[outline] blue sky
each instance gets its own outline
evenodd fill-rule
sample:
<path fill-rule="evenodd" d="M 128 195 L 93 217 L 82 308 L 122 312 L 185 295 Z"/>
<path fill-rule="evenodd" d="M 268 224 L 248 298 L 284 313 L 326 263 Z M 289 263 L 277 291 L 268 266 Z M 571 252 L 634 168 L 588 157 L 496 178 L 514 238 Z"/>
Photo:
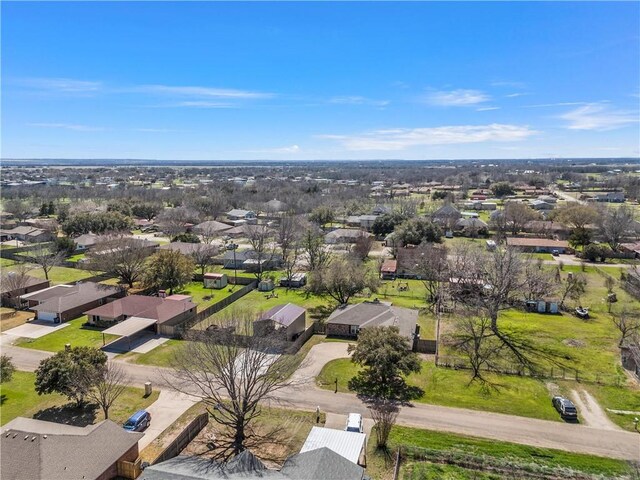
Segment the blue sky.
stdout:
<path fill-rule="evenodd" d="M 639 2 L 533 3 L 512 2 L 434 3 L 352 3 L 86 2 L 2 3 L 2 158 L 146 158 L 169 159 L 421 159 L 639 156 L 640 10 Z"/>

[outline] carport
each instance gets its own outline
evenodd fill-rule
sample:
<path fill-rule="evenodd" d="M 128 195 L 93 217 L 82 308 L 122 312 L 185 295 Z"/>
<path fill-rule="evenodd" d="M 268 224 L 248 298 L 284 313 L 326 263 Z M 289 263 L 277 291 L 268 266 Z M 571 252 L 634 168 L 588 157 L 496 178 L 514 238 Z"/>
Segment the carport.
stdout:
<path fill-rule="evenodd" d="M 105 333 L 127 338 L 129 342 L 129 350 L 131 350 L 131 337 L 136 334 L 155 324 L 158 320 L 139 317 L 134 316 L 107 329 L 102 332 L 103 336 L 103 347 L 106 346 Z M 116 342 L 120 340 L 120 339 L 113 341 Z"/>

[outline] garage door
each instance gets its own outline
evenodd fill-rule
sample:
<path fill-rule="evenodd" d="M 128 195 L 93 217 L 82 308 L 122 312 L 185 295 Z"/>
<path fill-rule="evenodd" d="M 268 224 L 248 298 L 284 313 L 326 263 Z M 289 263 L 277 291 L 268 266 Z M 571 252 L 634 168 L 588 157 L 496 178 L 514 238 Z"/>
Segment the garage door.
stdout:
<path fill-rule="evenodd" d="M 54 322 L 56 316 L 56 312 L 49 312 L 39 311 L 37 317 L 40 320 Z"/>

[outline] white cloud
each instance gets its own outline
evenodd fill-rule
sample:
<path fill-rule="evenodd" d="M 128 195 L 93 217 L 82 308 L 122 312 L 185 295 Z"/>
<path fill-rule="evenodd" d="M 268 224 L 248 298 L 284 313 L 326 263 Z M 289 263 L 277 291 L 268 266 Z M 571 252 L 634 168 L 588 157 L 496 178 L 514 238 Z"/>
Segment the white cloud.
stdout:
<path fill-rule="evenodd" d="M 338 104 L 359 105 L 369 105 L 382 107 L 388 105 L 390 102 L 386 100 L 380 100 L 370 99 L 365 97 L 359 96 L 337 96 L 339 97 L 334 97 L 329 100 L 330 103 Z"/>
<path fill-rule="evenodd" d="M 520 92 L 515 92 L 517 93 L 513 93 L 505 95 L 506 98 L 515 98 L 517 97 L 529 95 L 528 93 Z"/>
<path fill-rule="evenodd" d="M 483 92 L 478 90 L 462 89 L 456 89 L 458 90 L 446 91 L 438 91 L 430 93 L 425 97 L 425 101 L 431 105 L 446 106 L 471 106 L 488 101 L 492 98 Z"/>
<path fill-rule="evenodd" d="M 221 102 L 201 100 L 195 100 L 191 101 L 183 101 L 174 103 L 170 103 L 158 105 L 155 105 L 155 107 L 170 107 L 168 108 L 175 107 L 203 108 L 213 108 L 217 109 L 222 108 L 233 108 L 237 106 L 236 104 L 225 102 Z"/>
<path fill-rule="evenodd" d="M 409 129 L 403 128 L 379 130 L 352 136 L 342 135 L 320 135 L 319 138 L 334 140 L 341 142 L 347 150 L 373 150 L 390 151 L 401 150 L 411 147 L 420 146 L 475 143 L 496 141 L 501 142 L 518 141 L 540 132 L 531 129 L 527 126 L 497 124 L 489 125 L 469 126 L 447 126 L 428 128 L 417 128 Z"/>
<path fill-rule="evenodd" d="M 605 131 L 620 128 L 639 121 L 638 113 L 634 112 L 615 109 L 606 104 L 598 103 L 592 103 L 577 108 L 558 117 L 568 122 L 566 128 L 573 130 L 588 130 Z"/>
<path fill-rule="evenodd" d="M 87 81 L 64 78 L 28 78 L 19 80 L 16 82 L 20 85 L 39 90 L 52 91 L 67 93 L 94 93 L 102 89 L 102 83 L 94 81 Z"/>
<path fill-rule="evenodd" d="M 480 112 L 485 111 L 491 111 L 500 109 L 501 107 L 492 106 L 490 107 L 481 107 L 476 109 L 476 111 Z"/>
<path fill-rule="evenodd" d="M 47 128 L 51 128 L 64 129 L 78 131 L 101 131 L 105 128 L 77 124 L 57 123 L 30 123 L 27 125 L 32 127 Z"/>
<path fill-rule="evenodd" d="M 192 97 L 207 98 L 244 99 L 272 98 L 274 94 L 268 93 L 242 90 L 196 86 L 179 86 L 157 85 L 143 85 L 135 88 L 136 91 L 154 94 Z"/>
<path fill-rule="evenodd" d="M 532 105 L 528 105 L 522 106 L 525 108 L 545 108 L 549 107 L 566 106 L 587 105 L 588 105 L 588 102 L 556 102 L 558 103 L 536 104 Z"/>

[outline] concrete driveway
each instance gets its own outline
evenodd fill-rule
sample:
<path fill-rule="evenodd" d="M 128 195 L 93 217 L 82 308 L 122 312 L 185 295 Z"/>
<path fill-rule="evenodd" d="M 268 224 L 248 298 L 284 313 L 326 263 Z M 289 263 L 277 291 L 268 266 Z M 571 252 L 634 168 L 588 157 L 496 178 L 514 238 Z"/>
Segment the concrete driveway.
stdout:
<path fill-rule="evenodd" d="M 292 381 L 296 384 L 315 384 L 315 379 L 320 373 L 322 369 L 328 362 L 337 359 L 350 357 L 347 351 L 349 343 L 343 342 L 324 342 L 312 347 L 301 365 L 292 377 Z"/>
<path fill-rule="evenodd" d="M 5 335 L 9 335 L 17 337 L 36 339 L 68 326 L 70 324 L 66 323 L 54 324 L 50 322 L 40 321 L 35 321 L 29 322 L 2 333 Z"/>
<path fill-rule="evenodd" d="M 160 391 L 159 399 L 146 409 L 151 415 L 151 424 L 144 432 L 144 436 L 139 443 L 139 449 L 142 450 L 152 442 L 166 429 L 172 424 L 185 412 L 192 406 L 198 402 L 198 398 L 167 389 Z"/>
<path fill-rule="evenodd" d="M 103 351 L 117 354 L 129 352 L 140 353 L 142 354 L 147 353 L 169 340 L 169 337 L 157 335 L 151 332 L 144 331 L 136 334 L 132 335 L 130 339 L 127 337 L 123 337 L 110 343 L 102 348 Z"/>

